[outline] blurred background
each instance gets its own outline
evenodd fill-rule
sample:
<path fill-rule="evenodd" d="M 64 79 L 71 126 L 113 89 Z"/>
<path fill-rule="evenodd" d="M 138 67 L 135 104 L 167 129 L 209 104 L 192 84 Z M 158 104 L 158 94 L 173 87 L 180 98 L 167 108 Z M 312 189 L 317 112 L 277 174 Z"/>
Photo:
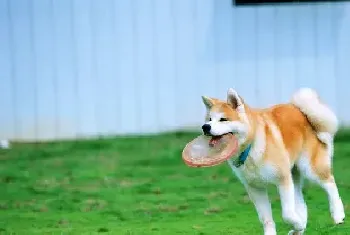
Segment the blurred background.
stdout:
<path fill-rule="evenodd" d="M 251 106 L 262 107 L 280 102 L 287 102 L 297 88 L 307 86 L 317 89 L 325 102 L 331 105 L 344 125 L 350 124 L 350 111 L 348 107 L 350 79 L 350 2 L 339 1 L 254 5 L 239 5 L 248 1 L 212 0 L 0 0 L 0 106 L 2 110 L 0 117 L 0 139 L 31 141 L 70 139 L 108 135 L 144 134 L 183 129 L 199 129 L 205 112 L 200 95 L 206 95 L 225 99 L 227 88 L 234 87 Z"/>

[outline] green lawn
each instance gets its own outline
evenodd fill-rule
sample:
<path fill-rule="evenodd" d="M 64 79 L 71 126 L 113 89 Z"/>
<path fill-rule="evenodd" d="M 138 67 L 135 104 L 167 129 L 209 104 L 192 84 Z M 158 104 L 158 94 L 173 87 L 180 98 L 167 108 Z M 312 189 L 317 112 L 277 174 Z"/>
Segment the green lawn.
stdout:
<path fill-rule="evenodd" d="M 243 188 L 226 164 L 211 168 L 199 169 L 189 168 L 182 162 L 181 152 L 186 142 L 197 135 L 192 133 L 177 133 L 143 137 L 116 138 L 97 140 L 36 144 L 15 144 L 12 150 L 0 150 L 0 234 L 164 234 L 262 234 L 262 229 L 256 213 Z M 334 227 L 329 214 L 327 196 L 319 187 L 307 184 L 304 190 L 309 209 L 309 222 L 306 234 L 350 234 L 349 223 Z M 340 133 L 337 139 L 334 162 L 336 179 L 349 219 L 350 185 L 350 139 L 348 133 Z M 270 193 L 278 234 L 287 234 L 289 227 L 282 222 L 279 199 L 275 188 L 271 187 Z"/>

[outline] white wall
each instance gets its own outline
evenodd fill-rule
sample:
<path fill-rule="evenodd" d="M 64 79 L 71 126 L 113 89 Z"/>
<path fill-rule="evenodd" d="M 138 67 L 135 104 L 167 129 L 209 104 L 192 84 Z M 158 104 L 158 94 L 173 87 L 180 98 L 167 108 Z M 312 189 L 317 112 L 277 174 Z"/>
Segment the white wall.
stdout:
<path fill-rule="evenodd" d="M 145 133 L 199 125 L 203 119 L 204 108 L 200 96 L 204 94 L 224 98 L 228 87 L 235 87 L 251 105 L 260 107 L 288 100 L 292 92 L 299 86 L 310 86 L 316 88 L 327 103 L 333 107 L 344 124 L 350 124 L 350 111 L 348 103 L 350 95 L 350 3 L 334 3 L 247 7 L 234 7 L 231 0 L 33 0 L 0 0 L 0 106 L 2 110 L 0 118 L 0 138 L 21 139 L 38 139 L 69 138 L 87 135 Z"/>

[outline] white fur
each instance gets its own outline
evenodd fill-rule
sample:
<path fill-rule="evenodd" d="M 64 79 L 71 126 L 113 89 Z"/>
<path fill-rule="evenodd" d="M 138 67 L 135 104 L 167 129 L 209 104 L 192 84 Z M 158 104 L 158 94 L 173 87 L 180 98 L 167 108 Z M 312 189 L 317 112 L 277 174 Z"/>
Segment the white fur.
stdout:
<path fill-rule="evenodd" d="M 315 175 L 311 167 L 310 159 L 310 155 L 309 157 L 305 151 L 303 154 L 302 152 L 296 164 L 299 170 L 303 176 L 304 177 L 311 181 L 316 183 L 319 184 L 320 182 L 319 178 Z"/>
<path fill-rule="evenodd" d="M 233 165 L 232 160 L 227 161 L 231 167 L 233 171 L 243 183 L 247 183 L 254 186 L 258 187 L 264 185 L 268 183 L 277 183 L 277 178 L 276 169 L 274 166 L 267 164 L 261 165 L 262 158 L 266 148 L 266 138 L 264 130 L 264 126 L 258 126 L 254 142 L 252 145 L 249 155 L 244 165 L 238 168 Z M 257 168 L 256 165 L 260 165 L 262 167 Z"/>
<path fill-rule="evenodd" d="M 330 211 L 333 219 L 336 224 L 342 223 L 345 217 L 344 209 L 342 201 L 339 195 L 339 193 L 336 184 L 333 178 L 331 182 L 327 181 L 327 182 L 322 181 L 314 174 L 309 161 L 309 157 L 304 153 L 300 158 L 297 163 L 297 165 L 299 169 L 302 176 L 315 183 L 316 183 L 322 187 L 326 192 L 328 196 L 329 202 Z"/>
<path fill-rule="evenodd" d="M 211 121 L 207 122 L 211 127 L 210 134 L 216 136 L 221 135 L 232 132 L 238 139 L 239 145 L 245 142 L 249 130 L 248 127 L 249 123 L 248 118 L 246 114 L 244 105 L 241 100 L 237 92 L 231 88 L 227 91 L 227 102 L 232 105 L 233 109 L 234 107 L 238 113 L 239 117 L 241 121 L 230 121 L 220 122 L 220 120 L 223 116 L 223 113 L 214 112 L 210 112 L 209 114 Z M 207 108 L 207 109 L 211 107 L 211 105 L 207 97 L 202 97 L 203 101 Z M 236 103 L 237 105 L 235 108 L 233 103 Z"/>
<path fill-rule="evenodd" d="M 239 106 L 243 104 L 238 94 L 233 88 L 229 88 L 227 94 L 227 100 L 229 104 L 233 98 L 237 103 L 237 106 Z"/>
<path fill-rule="evenodd" d="M 303 221 L 299 215 L 298 214 L 295 207 L 295 196 L 294 185 L 291 178 L 290 180 L 289 184 L 285 185 L 278 185 L 278 188 L 280 196 L 282 209 L 282 217 L 284 221 L 292 225 L 294 230 L 300 232 L 302 232 L 306 227 L 306 221 Z"/>
<path fill-rule="evenodd" d="M 336 182 L 327 182 L 329 183 L 325 183 L 321 184 L 321 185 L 327 193 L 328 195 L 330 211 L 333 219 L 336 224 L 343 223 L 343 221 L 345 217 L 344 207 L 341 199 L 339 195 L 337 187 L 335 183 Z"/>
<path fill-rule="evenodd" d="M 306 153 L 302 153 L 297 163 L 300 173 L 297 178 L 290 178 L 287 186 L 279 186 L 276 171 L 276 167 L 270 164 L 265 163 L 261 164 L 263 154 L 266 148 L 266 138 L 264 130 L 264 125 L 259 125 L 256 133 L 249 156 L 244 165 L 237 169 L 230 159 L 228 162 L 232 170 L 245 187 L 251 200 L 254 204 L 260 220 L 264 228 L 264 235 L 276 235 L 275 223 L 272 217 L 271 206 L 266 190 L 266 186 L 269 182 L 278 186 L 281 201 L 282 211 L 282 216 L 284 221 L 292 225 L 293 229 L 288 234 L 295 235 L 299 235 L 303 234 L 307 224 L 307 207 L 302 193 L 303 179 L 307 178 L 321 185 L 327 193 L 329 198 L 330 209 L 333 219 L 337 224 L 343 222 L 345 217 L 343 205 L 335 183 L 322 183 L 313 172 L 309 159 Z M 311 123 L 319 128 L 317 135 L 318 139 L 327 145 L 329 160 L 330 165 L 333 154 L 333 137 L 338 128 L 338 121 L 334 113 L 325 105 L 320 102 L 316 93 L 312 90 L 308 88 L 304 88 L 295 93 L 292 99 L 292 103 L 300 109 L 307 117 Z M 237 101 L 241 123 L 246 125 L 245 129 L 249 130 L 249 122 L 244 107 L 236 91 L 230 89 L 228 93 L 228 100 L 235 98 Z M 279 129 L 274 123 L 267 121 L 266 124 L 272 132 L 277 142 L 283 146 L 283 140 Z M 231 124 L 231 127 L 226 123 L 226 127 L 216 126 L 217 130 L 238 129 L 239 124 Z M 283 159 L 289 160 L 287 151 L 281 153 Z"/>
<path fill-rule="evenodd" d="M 307 206 L 304 199 L 302 190 L 303 186 L 303 183 L 304 179 L 299 173 L 293 175 L 294 186 L 295 200 L 295 209 L 297 214 L 305 226 L 306 227 L 308 215 L 307 208 Z"/>
<path fill-rule="evenodd" d="M 327 150 L 329 158 L 328 159 L 328 163 L 331 167 L 332 164 L 332 161 L 334 149 L 334 143 L 333 145 L 334 137 L 334 136 L 329 133 L 323 132 L 321 132 L 317 134 L 318 139 L 322 142 L 327 145 Z"/>
<path fill-rule="evenodd" d="M 264 126 L 258 126 L 256 133 L 255 139 L 251 149 L 247 160 L 244 165 L 238 168 L 235 167 L 231 160 L 228 160 L 228 162 L 235 175 L 238 177 L 245 187 L 251 200 L 255 206 L 259 219 L 263 226 L 265 235 L 276 235 L 276 229 L 271 210 L 271 204 L 269 200 L 267 192 L 266 187 L 268 183 L 277 183 L 277 178 L 276 169 L 274 166 L 266 164 L 262 165 L 261 164 L 263 154 L 266 148 L 266 138 L 264 130 Z M 256 165 L 261 165 L 261 167 L 257 168 Z"/>
<path fill-rule="evenodd" d="M 300 111 L 304 113 L 312 124 L 316 127 L 317 137 L 320 141 L 327 145 L 328 165 L 331 166 L 333 157 L 334 147 L 333 140 L 334 142 L 334 136 L 338 129 L 338 120 L 335 114 L 325 105 L 321 103 L 316 92 L 309 88 L 302 88 L 293 95 L 292 103 L 300 109 Z M 313 172 L 310 165 L 309 157 L 304 154 L 300 158 L 297 164 L 303 175 L 307 178 L 317 183 L 327 192 L 329 203 L 330 211 L 333 219 L 336 224 L 342 223 L 345 217 L 344 207 L 335 182 L 325 182 L 321 181 Z"/>
<path fill-rule="evenodd" d="M 232 132 L 238 138 L 239 144 L 243 143 L 245 141 L 248 131 L 248 129 L 247 124 L 239 121 L 230 121 L 220 122 L 220 118 L 222 118 L 224 114 L 215 112 L 210 112 L 209 115 L 211 119 L 211 121 L 205 123 L 211 126 L 210 134 L 216 136 L 217 136 Z"/>
<path fill-rule="evenodd" d="M 233 101 L 236 101 L 237 105 L 237 107 L 235 107 L 236 111 L 237 111 L 240 118 L 240 119 L 246 123 L 250 123 L 249 122 L 248 118 L 246 114 L 245 107 L 237 92 L 234 89 L 230 88 L 227 93 L 227 102 L 232 104 Z"/>
<path fill-rule="evenodd" d="M 276 234 L 275 224 L 268 208 L 270 208 L 270 203 L 266 191 L 266 186 L 270 183 L 278 185 L 279 180 L 276 167 L 266 163 L 262 164 L 262 157 L 266 148 L 266 138 L 264 129 L 265 125 L 259 125 L 254 140 L 253 145 L 247 160 L 244 165 L 238 168 L 235 167 L 229 159 L 228 163 L 235 174 L 245 186 L 250 197 L 255 206 L 261 222 L 264 227 L 264 235 Z M 287 188 L 279 187 L 283 217 L 286 222 L 292 224 L 295 229 L 301 234 L 306 226 L 306 221 L 301 218 L 296 211 L 295 204 L 296 197 L 293 184 L 291 179 L 290 187 Z M 268 122 L 266 124 L 275 136 L 275 140 L 280 143 L 282 142 L 282 136 L 275 124 Z M 286 155 L 284 159 L 289 160 Z M 298 199 L 300 199 L 300 195 L 298 195 Z"/>
<path fill-rule="evenodd" d="M 333 135 L 337 132 L 338 128 L 338 120 L 336 116 L 333 112 L 329 107 L 320 102 L 317 93 L 313 90 L 309 88 L 300 88 L 293 96 L 291 102 L 300 109 L 300 111 L 304 113 L 312 124 L 316 124 L 322 131 L 327 132 Z"/>
<path fill-rule="evenodd" d="M 282 216 L 285 221 L 293 226 L 296 231 L 301 233 L 306 227 L 306 221 L 301 218 L 297 212 L 297 207 L 296 209 L 295 203 L 298 196 L 298 200 L 302 199 L 302 195 L 296 195 L 295 185 L 291 177 L 288 179 L 289 183 L 288 186 L 283 186 L 279 185 L 279 191 L 282 209 Z M 283 146 L 284 151 L 280 153 L 283 160 L 288 161 L 288 166 L 293 167 L 289 161 L 288 153 L 285 148 L 282 136 L 277 126 L 267 118 L 265 120 L 271 131 L 273 135 L 276 142 L 279 146 Z"/>
<path fill-rule="evenodd" d="M 329 202 L 330 211 L 333 219 L 336 224 L 342 223 L 345 217 L 344 209 L 342 201 L 339 195 L 339 193 L 335 182 L 333 178 L 331 182 L 326 182 L 322 181 L 314 174 L 309 161 L 309 157 L 308 157 L 306 153 L 302 154 L 297 163 L 296 163 L 299 169 L 302 176 L 315 183 L 316 183 L 322 187 L 326 192 L 328 196 Z M 329 162 L 327 163 L 331 164 L 331 155 L 334 153 L 332 152 L 329 157 Z M 300 209 L 297 210 L 300 211 Z"/>
<path fill-rule="evenodd" d="M 273 219 L 271 207 L 271 204 L 268 197 L 267 191 L 264 187 L 263 189 L 259 188 L 254 188 L 247 185 L 245 185 L 249 196 L 251 200 L 255 206 L 258 214 L 259 219 L 263 226 L 265 235 L 274 235 L 278 234 L 276 232 L 275 223 Z"/>
<path fill-rule="evenodd" d="M 228 160 L 229 166 L 245 187 L 251 200 L 254 204 L 260 220 L 263 226 L 265 235 L 276 235 L 275 223 L 272 216 L 271 206 L 266 189 L 267 184 L 275 184 L 278 188 L 281 201 L 282 215 L 284 221 L 292 225 L 293 229 L 287 234 L 294 235 L 299 235 L 303 234 L 307 224 L 307 206 L 303 197 L 302 189 L 304 177 L 321 185 L 328 195 L 331 214 L 335 223 L 342 223 L 345 217 L 344 208 L 335 182 L 322 182 L 313 171 L 306 151 L 301 153 L 297 162 L 295 163 L 298 168 L 298 174 L 290 174 L 289 179 L 287 176 L 283 185 L 279 184 L 280 180 L 276 166 L 268 162 L 263 162 L 263 157 L 267 146 L 265 131 L 265 125 L 268 125 L 269 129 L 272 133 L 275 142 L 280 146 L 284 146 L 282 135 L 278 127 L 267 117 L 262 116 L 258 118 L 258 123 L 251 149 L 245 164 L 237 168 L 234 164 L 232 160 Z M 331 165 L 333 153 L 333 139 L 338 127 L 338 121 L 336 115 L 325 105 L 321 103 L 316 92 L 308 88 L 303 88 L 296 92 L 292 98 L 292 103 L 302 111 L 314 127 L 316 131 L 317 138 L 327 145 L 327 154 L 329 158 L 328 164 Z M 206 123 L 211 125 L 211 135 L 221 135 L 227 133 L 232 132 L 238 137 L 240 146 L 245 143 L 250 127 L 249 121 L 244 104 L 235 90 L 229 89 L 227 95 L 227 101 L 237 112 L 239 116 L 239 121 L 220 121 L 224 114 L 219 112 L 210 112 L 209 115 L 212 120 Z M 288 152 L 285 150 L 280 153 L 281 159 L 285 159 L 288 163 L 291 170 L 293 166 L 289 161 Z M 209 98 L 203 97 L 204 103 L 209 111 L 212 104 Z"/>

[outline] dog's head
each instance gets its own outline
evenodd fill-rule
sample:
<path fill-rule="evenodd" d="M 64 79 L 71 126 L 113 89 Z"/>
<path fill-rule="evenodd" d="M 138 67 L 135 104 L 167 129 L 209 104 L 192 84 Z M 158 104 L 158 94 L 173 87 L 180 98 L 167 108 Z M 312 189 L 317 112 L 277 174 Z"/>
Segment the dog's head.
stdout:
<path fill-rule="evenodd" d="M 205 104 L 207 111 L 205 121 L 205 123 L 202 127 L 203 133 L 209 136 L 218 137 L 228 133 L 232 133 L 238 138 L 239 144 L 243 144 L 245 142 L 249 132 L 249 122 L 247 113 L 245 105 L 241 97 L 237 93 L 236 91 L 230 88 L 227 93 L 227 102 L 215 98 L 211 98 L 204 96 L 202 96 L 203 103 Z"/>

